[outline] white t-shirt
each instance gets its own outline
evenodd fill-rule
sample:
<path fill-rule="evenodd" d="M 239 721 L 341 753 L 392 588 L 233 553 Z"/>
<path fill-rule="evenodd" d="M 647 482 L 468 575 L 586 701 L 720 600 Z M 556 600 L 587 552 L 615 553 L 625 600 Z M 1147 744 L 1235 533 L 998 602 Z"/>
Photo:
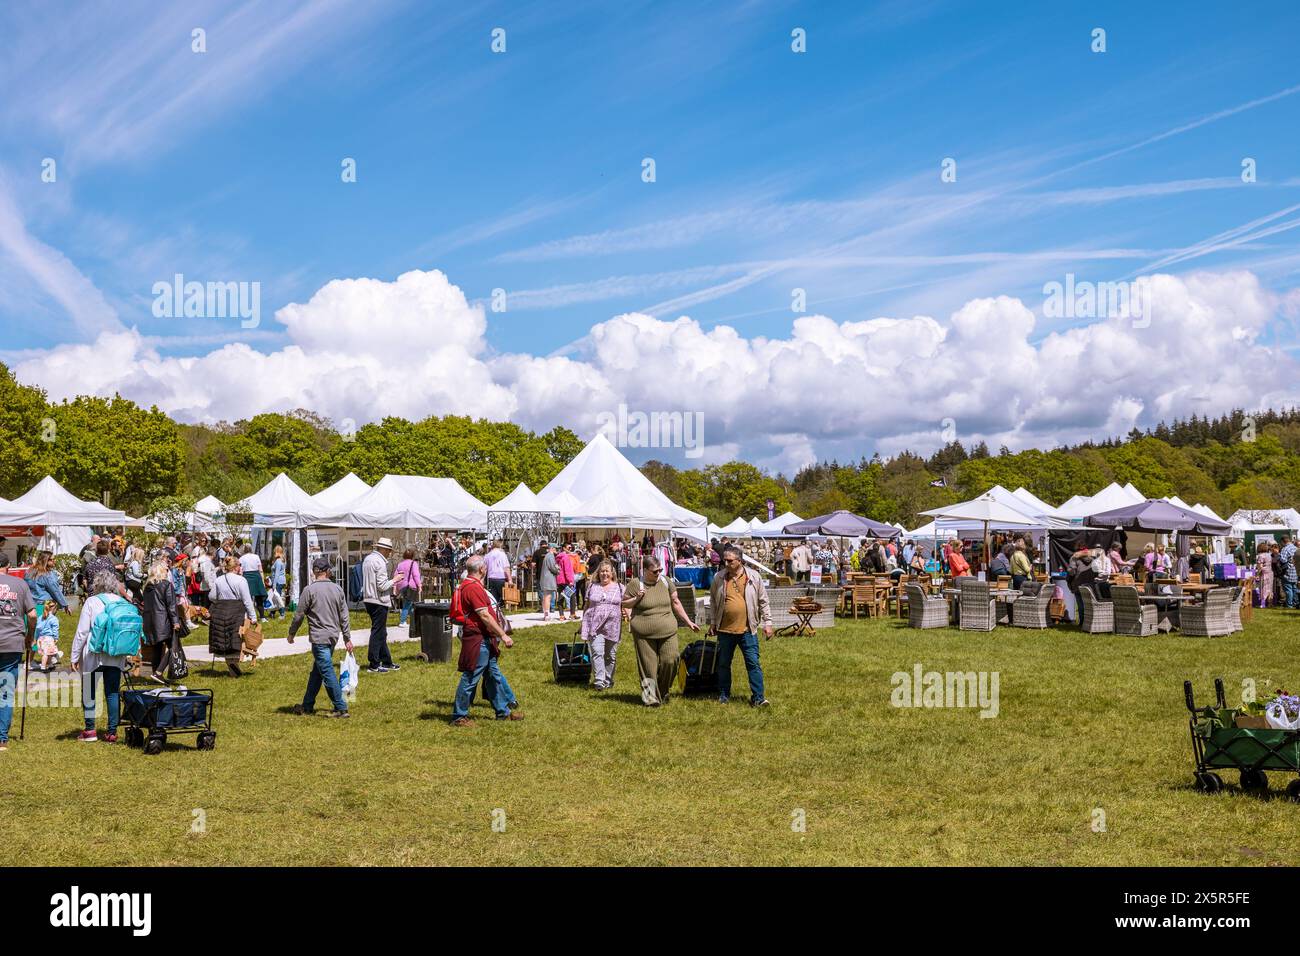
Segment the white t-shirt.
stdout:
<path fill-rule="evenodd" d="M 240 556 L 239 561 L 240 570 L 245 573 L 252 572 L 262 572 L 262 566 L 260 558 L 257 554 L 251 552 Z"/>

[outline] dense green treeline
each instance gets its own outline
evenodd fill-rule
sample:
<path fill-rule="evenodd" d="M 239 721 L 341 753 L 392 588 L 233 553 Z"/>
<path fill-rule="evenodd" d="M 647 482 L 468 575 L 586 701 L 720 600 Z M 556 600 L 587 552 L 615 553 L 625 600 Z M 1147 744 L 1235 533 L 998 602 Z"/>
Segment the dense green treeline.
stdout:
<path fill-rule="evenodd" d="M 48 472 L 81 498 L 104 499 L 134 514 L 187 506 L 209 493 L 228 503 L 239 502 L 283 470 L 308 492 L 316 492 L 351 471 L 370 483 L 388 473 L 451 476 L 483 501 L 496 501 L 522 481 L 537 491 L 581 450 L 583 441 L 566 427 L 537 434 L 514 425 L 455 416 L 431 417 L 418 422 L 389 417 L 346 435 L 312 412 L 264 413 L 245 421 L 207 425 L 177 424 L 156 408 L 144 409 L 127 399 L 87 397 L 52 404 L 40 389 L 22 385 L 0 364 L 0 496 L 15 498 Z M 807 516 L 845 507 L 878 519 L 915 526 L 918 512 L 979 494 L 995 484 L 1025 488 L 1052 504 L 1095 492 L 1112 481 L 1131 484 L 1150 497 L 1178 495 L 1190 503 L 1203 502 L 1225 516 L 1235 510 L 1293 506 L 1300 498 L 1300 410 L 1247 413 L 1237 410 L 1214 420 L 1195 417 L 1116 438 L 1065 448 L 992 453 L 982 442 L 968 448 L 954 441 L 927 458 L 907 452 L 888 459 L 864 457 L 855 463 L 823 462 L 802 469 L 791 478 L 740 461 L 688 470 L 651 460 L 641 470 L 671 498 L 717 522 L 766 515 L 766 503 Z"/>

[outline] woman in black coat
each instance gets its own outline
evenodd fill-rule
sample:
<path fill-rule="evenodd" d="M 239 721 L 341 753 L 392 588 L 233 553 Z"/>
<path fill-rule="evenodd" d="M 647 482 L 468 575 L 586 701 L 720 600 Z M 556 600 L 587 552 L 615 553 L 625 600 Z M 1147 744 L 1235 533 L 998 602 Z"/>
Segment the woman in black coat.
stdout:
<path fill-rule="evenodd" d="M 171 642 L 180 629 L 176 597 L 170 578 L 168 566 L 165 560 L 159 560 L 150 566 L 146 582 L 142 594 L 142 618 L 144 641 L 149 648 L 154 680 L 165 684 L 164 673 L 170 661 Z"/>

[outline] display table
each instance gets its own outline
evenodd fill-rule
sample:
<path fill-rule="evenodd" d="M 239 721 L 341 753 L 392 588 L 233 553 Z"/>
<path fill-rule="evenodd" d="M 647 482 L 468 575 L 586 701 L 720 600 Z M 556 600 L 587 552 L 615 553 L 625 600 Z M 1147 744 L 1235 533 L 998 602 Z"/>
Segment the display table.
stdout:
<path fill-rule="evenodd" d="M 691 584 L 696 590 L 709 590 L 712 582 L 713 574 L 711 567 L 703 566 L 677 565 L 674 569 L 674 577 L 678 582 Z"/>

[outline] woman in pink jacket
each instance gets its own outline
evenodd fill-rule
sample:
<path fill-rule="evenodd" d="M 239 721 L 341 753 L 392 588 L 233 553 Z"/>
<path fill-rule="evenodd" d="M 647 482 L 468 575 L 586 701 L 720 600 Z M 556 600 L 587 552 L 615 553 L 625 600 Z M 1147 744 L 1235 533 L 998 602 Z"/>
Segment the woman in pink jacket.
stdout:
<path fill-rule="evenodd" d="M 571 542 L 566 548 L 557 552 L 556 559 L 558 570 L 556 577 L 557 588 L 559 593 L 560 615 L 560 620 L 577 620 L 577 615 L 574 609 L 575 577 Z"/>
<path fill-rule="evenodd" d="M 405 625 L 414 603 L 421 597 L 422 579 L 418 562 L 414 549 L 409 548 L 404 551 L 403 558 L 395 570 L 393 592 L 400 597 L 400 610 L 399 625 Z"/>

